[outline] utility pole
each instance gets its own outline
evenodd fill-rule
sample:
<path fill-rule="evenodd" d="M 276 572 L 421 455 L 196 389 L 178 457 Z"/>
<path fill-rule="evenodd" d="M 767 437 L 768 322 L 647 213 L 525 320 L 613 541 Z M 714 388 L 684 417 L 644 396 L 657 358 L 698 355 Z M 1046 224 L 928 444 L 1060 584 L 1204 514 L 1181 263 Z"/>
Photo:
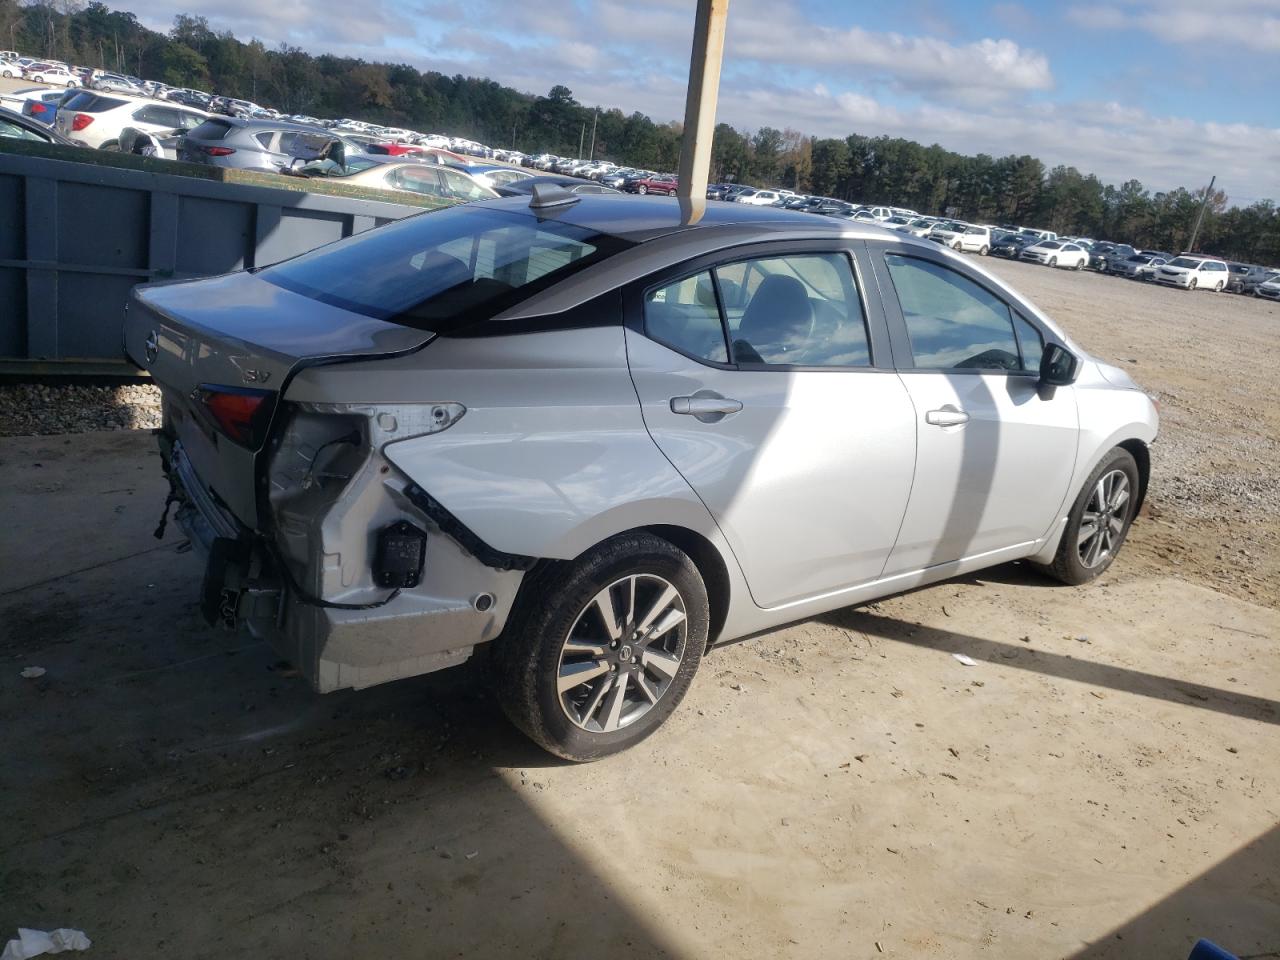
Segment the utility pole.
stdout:
<path fill-rule="evenodd" d="M 581 160 L 581 155 L 583 151 L 585 136 L 585 122 L 583 122 L 580 133 L 580 145 L 577 154 L 577 158 Z"/>
<path fill-rule="evenodd" d="M 707 187 L 729 0 L 698 0 L 696 10 L 677 189 L 683 221 L 690 224 L 698 223 L 705 212 Z"/>
<path fill-rule="evenodd" d="M 1216 180 L 1216 174 L 1211 179 L 1209 186 L 1206 188 L 1204 196 L 1187 250 L 1190 252 L 1194 252 L 1196 248 L 1196 242 L 1202 223 L 1209 200 L 1212 194 L 1213 187 Z"/>
<path fill-rule="evenodd" d="M 599 110 L 598 105 L 593 116 L 592 135 L 589 155 L 588 160 L 594 160 L 594 148 L 596 140 L 596 134 Z"/>

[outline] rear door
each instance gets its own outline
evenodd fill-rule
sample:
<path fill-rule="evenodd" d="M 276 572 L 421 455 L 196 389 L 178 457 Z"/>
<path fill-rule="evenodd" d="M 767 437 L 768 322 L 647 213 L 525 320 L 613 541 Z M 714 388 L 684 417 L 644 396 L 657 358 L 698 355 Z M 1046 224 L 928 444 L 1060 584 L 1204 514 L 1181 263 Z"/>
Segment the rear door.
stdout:
<path fill-rule="evenodd" d="M 1047 534 L 1064 500 L 1075 464 L 1079 425 L 1074 386 L 1042 390 L 1038 382 L 1039 361 L 1048 334 L 994 284 L 939 251 L 876 242 L 871 247 L 902 377 L 913 403 L 918 445 L 916 476 L 898 540 L 886 568 L 886 575 L 900 574 L 1034 542 Z"/>
<path fill-rule="evenodd" d="M 775 607 L 875 580 L 882 574 L 905 509 L 914 469 L 915 425 L 911 403 L 901 379 L 893 373 L 883 318 L 852 252 L 834 243 L 766 244 L 694 261 L 625 290 L 628 359 L 650 435 L 709 508 L 732 547 L 758 606 Z"/>

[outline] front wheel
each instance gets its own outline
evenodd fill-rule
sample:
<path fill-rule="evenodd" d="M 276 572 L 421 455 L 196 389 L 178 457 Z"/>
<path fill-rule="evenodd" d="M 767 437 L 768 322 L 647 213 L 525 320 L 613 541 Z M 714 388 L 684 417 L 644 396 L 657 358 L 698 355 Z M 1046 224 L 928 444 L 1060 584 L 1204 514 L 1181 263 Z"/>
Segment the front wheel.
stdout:
<path fill-rule="evenodd" d="M 962 244 L 958 241 L 951 245 L 953 249 L 958 252 L 962 252 Z"/>
<path fill-rule="evenodd" d="M 1101 575 L 1113 562 L 1127 535 L 1137 507 L 1140 479 L 1136 462 L 1131 454 L 1122 448 L 1114 448 L 1091 473 L 1072 507 L 1055 558 L 1046 571 L 1058 580 L 1071 585 L 1083 584 Z"/>
<path fill-rule="evenodd" d="M 1197 286 L 1197 280 L 1193 277 L 1189 282 L 1187 289 L 1190 291 L 1195 290 Z"/>
<path fill-rule="evenodd" d="M 1074 266 L 1074 270 L 1078 272 L 1083 269 L 1084 262 L 1080 260 L 1077 260 Z"/>
<path fill-rule="evenodd" d="M 1051 257 L 1048 264 L 1051 268 L 1056 268 L 1058 264 L 1058 261 L 1056 257 Z"/>
<path fill-rule="evenodd" d="M 572 761 L 589 761 L 626 749 L 652 734 L 675 709 L 691 684 L 706 645 L 709 627 L 709 605 L 703 580 L 689 557 L 667 541 L 640 532 L 612 538 L 572 562 L 560 563 L 529 575 L 534 580 L 522 585 L 521 597 L 493 651 L 496 685 L 503 709 L 518 728 L 549 752 Z"/>

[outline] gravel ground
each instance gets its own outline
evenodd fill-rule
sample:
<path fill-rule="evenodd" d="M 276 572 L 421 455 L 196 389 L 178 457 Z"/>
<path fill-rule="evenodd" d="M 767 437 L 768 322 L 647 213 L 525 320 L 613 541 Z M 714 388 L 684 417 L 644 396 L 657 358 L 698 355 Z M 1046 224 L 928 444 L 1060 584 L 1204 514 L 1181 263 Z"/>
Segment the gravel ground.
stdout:
<path fill-rule="evenodd" d="M 132 384 L 107 386 L 27 384 L 0 385 L 0 436 L 21 436 L 52 435 L 103 430 L 151 429 L 160 427 L 160 391 L 152 384 Z"/>

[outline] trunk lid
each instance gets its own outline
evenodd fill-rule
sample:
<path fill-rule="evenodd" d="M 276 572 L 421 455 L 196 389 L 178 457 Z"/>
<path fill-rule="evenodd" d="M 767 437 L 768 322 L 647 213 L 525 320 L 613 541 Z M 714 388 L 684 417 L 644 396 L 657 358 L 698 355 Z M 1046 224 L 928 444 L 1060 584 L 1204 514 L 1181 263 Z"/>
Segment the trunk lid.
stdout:
<path fill-rule="evenodd" d="M 130 300 L 124 327 L 124 348 L 129 357 L 152 376 L 164 395 L 165 429 L 179 442 L 200 480 L 243 524 L 258 528 L 256 462 L 260 442 L 254 449 L 234 441 L 209 414 L 202 391 L 224 387 L 235 393 L 263 391 L 272 409 L 292 372 L 302 367 L 354 358 L 370 358 L 401 353 L 421 347 L 435 336 L 431 332 L 378 320 L 293 293 L 245 271 L 216 278 L 149 285 L 136 288 Z"/>

